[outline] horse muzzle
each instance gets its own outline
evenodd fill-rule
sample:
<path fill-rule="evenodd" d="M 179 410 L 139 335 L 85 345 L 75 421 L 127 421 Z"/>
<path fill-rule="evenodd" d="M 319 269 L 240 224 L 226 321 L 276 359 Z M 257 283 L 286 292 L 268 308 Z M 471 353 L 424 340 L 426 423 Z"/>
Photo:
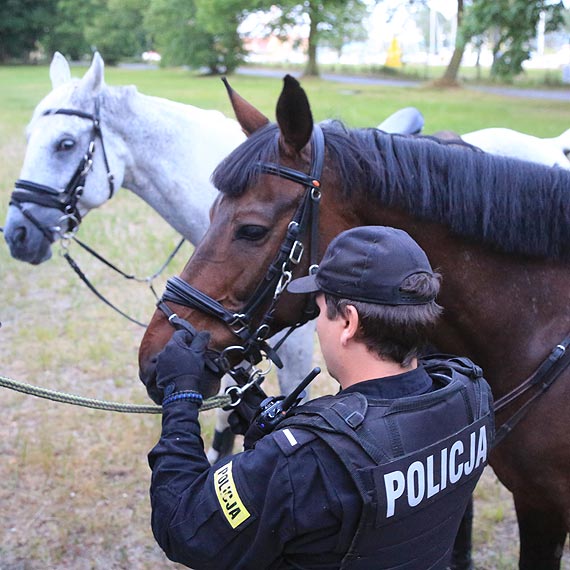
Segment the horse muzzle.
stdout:
<path fill-rule="evenodd" d="M 52 254 L 51 246 L 52 242 L 29 220 L 16 208 L 12 206 L 9 209 L 4 230 L 4 237 L 10 250 L 11 256 L 16 259 L 22 261 L 35 265 L 41 264 L 51 258 Z"/>
<path fill-rule="evenodd" d="M 162 393 L 158 388 L 156 383 L 157 377 L 157 355 L 144 364 L 139 362 L 139 378 L 144 385 L 150 398 L 159 405 L 162 403 Z"/>

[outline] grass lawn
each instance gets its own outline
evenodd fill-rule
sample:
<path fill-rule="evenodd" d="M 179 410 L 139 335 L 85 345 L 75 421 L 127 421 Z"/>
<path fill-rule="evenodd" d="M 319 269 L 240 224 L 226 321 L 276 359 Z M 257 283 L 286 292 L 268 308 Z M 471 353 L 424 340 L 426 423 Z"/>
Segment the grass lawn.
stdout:
<path fill-rule="evenodd" d="M 0 486 L 0 567 L 4 570 L 68 569 L 73 570 L 178 568 L 164 557 L 151 536 L 149 521 L 147 453 L 159 437 L 160 417 L 113 414 L 44 401 L 3 390 L 2 395 Z M 143 331 L 100 304 L 72 272 L 54 245 L 54 258 L 36 268 L 12 259 L 4 242 L 0 240 L 0 375 L 90 397 L 147 403 L 146 394 L 137 377 L 137 350 Z M 398 88 L 340 84 L 313 79 L 302 82 L 309 96 L 316 119 L 337 118 L 354 127 L 375 126 L 389 114 L 404 106 L 417 106 L 426 118 L 426 134 L 447 128 L 462 133 L 490 126 L 505 126 L 543 137 L 556 136 L 570 126 L 570 106 L 566 102 L 498 97 L 466 89 Z M 112 201 L 87 216 L 78 236 L 127 271 L 147 276 L 159 266 L 179 237 L 150 208 L 127 191 L 120 192 Z M 50 89 L 47 67 L 0 67 L 0 220 L 4 219 L 14 180 L 18 178 L 25 151 L 24 129 L 36 104 Z M 517 536 L 510 496 L 488 470 L 477 492 L 475 542 L 478 569 L 516 569 Z M 141 92 L 232 114 L 220 78 L 198 77 L 182 70 L 131 70 L 109 68 L 105 75 L 109 85 L 135 84 Z M 72 254 L 104 295 L 131 314 L 147 322 L 154 309 L 154 300 L 145 285 L 126 282 L 74 247 Z M 230 81 L 238 92 L 272 118 L 281 80 L 236 76 Z M 166 273 L 178 273 L 192 249 L 188 244 Z M 208 440 L 213 428 L 213 414 L 208 411 L 203 417 L 204 437 Z M 324 378 L 315 390 L 317 394 L 333 390 L 332 380 Z M 270 378 L 268 392 L 276 390 L 275 378 Z M 156 285 L 160 292 L 165 279 L 159 278 Z M 74 75 L 81 75 L 85 69 L 73 68 Z"/>

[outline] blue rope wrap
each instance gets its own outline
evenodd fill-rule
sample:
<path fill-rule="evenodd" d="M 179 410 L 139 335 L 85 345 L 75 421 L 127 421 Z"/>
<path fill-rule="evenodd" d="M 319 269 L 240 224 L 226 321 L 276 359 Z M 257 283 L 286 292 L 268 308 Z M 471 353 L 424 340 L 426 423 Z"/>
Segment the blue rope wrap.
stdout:
<path fill-rule="evenodd" d="M 175 401 L 182 400 L 191 400 L 198 404 L 199 408 L 202 404 L 203 400 L 203 396 L 198 392 L 190 390 L 185 390 L 187 391 L 176 392 L 170 395 L 163 400 L 162 405 L 163 407 Z"/>

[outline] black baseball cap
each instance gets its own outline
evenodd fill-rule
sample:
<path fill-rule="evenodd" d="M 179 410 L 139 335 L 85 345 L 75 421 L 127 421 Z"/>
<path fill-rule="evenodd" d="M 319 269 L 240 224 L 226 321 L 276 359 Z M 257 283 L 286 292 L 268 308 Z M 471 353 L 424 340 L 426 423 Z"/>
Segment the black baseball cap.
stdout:
<path fill-rule="evenodd" d="M 405 231 L 391 227 L 379 226 L 360 226 L 341 233 L 331 241 L 318 268 L 314 274 L 296 279 L 290 282 L 287 290 L 292 293 L 304 293 L 323 292 L 342 298 L 374 304 L 387 305 L 419 305 L 431 302 L 435 297 L 423 297 L 401 290 L 401 284 L 409 276 L 419 273 L 433 274 L 432 268 L 424 251 Z"/>

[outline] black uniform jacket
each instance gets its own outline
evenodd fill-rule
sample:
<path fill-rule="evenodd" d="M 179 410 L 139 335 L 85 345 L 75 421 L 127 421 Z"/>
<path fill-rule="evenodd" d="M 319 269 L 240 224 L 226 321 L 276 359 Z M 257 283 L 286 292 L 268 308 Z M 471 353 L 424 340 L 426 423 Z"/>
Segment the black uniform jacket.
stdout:
<path fill-rule="evenodd" d="M 325 569 L 337 569 L 352 540 L 361 515 L 361 500 L 349 475 L 327 445 L 311 432 L 293 427 L 278 430 L 258 441 L 255 448 L 224 459 L 214 466 L 209 465 L 201 438 L 197 404 L 181 400 L 164 407 L 162 437 L 148 457 L 153 472 L 151 485 L 152 527 L 156 539 L 169 558 L 195 569 L 231 570 Z M 367 397 L 389 399 L 423 394 L 432 390 L 432 381 L 423 367 L 404 374 L 358 383 L 342 392 L 359 392 Z"/>

